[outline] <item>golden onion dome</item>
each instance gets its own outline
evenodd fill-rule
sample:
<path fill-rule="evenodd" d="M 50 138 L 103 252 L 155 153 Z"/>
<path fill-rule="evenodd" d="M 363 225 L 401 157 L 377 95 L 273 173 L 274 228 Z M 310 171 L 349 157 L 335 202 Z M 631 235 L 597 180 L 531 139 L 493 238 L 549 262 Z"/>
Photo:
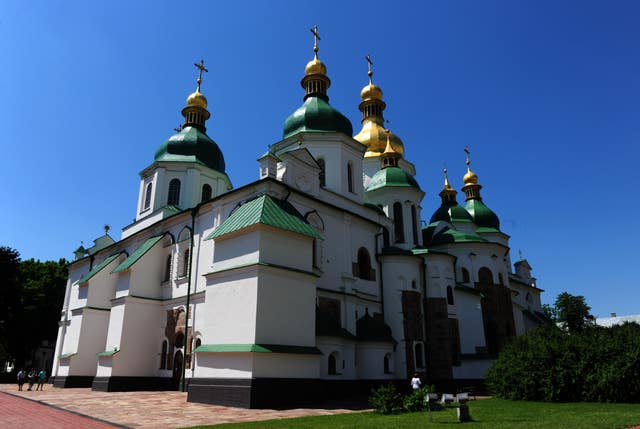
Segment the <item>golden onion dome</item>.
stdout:
<path fill-rule="evenodd" d="M 360 95 L 363 101 L 371 99 L 382 99 L 383 94 L 380 87 L 370 82 L 370 83 L 363 88 Z"/>
<path fill-rule="evenodd" d="M 476 185 L 478 182 L 478 177 L 475 173 L 471 171 L 469 167 L 468 168 L 467 172 L 463 177 L 463 181 L 465 185 Z"/>
<path fill-rule="evenodd" d="M 322 61 L 315 56 L 312 60 L 308 62 L 305 68 L 305 75 L 319 74 L 326 75 L 327 71 L 326 67 Z"/>
<path fill-rule="evenodd" d="M 208 104 L 206 97 L 197 89 L 196 91 L 188 96 L 186 102 L 188 107 L 189 106 L 198 106 L 206 109 L 206 108 Z"/>
<path fill-rule="evenodd" d="M 387 133 L 384 127 L 378 123 L 372 120 L 365 120 L 361 131 L 353 138 L 368 147 L 364 157 L 379 157 L 385 150 L 387 143 Z M 398 136 L 391 132 L 389 132 L 389 137 L 390 143 L 394 151 L 403 156 L 405 151 L 403 142 Z"/>

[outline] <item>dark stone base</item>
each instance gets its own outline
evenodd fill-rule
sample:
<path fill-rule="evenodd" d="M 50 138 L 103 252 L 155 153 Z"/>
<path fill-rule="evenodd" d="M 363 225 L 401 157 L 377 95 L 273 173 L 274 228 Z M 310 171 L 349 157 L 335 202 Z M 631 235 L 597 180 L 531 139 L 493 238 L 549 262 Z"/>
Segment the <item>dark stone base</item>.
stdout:
<path fill-rule="evenodd" d="M 236 379 L 193 378 L 189 382 L 187 401 L 244 408 L 262 408 L 279 409 L 303 406 L 308 408 L 323 407 L 326 401 L 361 396 L 369 396 L 371 389 L 384 384 L 392 383 L 400 388 L 405 387 L 409 390 L 408 380 L 357 380 L 333 381 L 314 379 L 288 379 L 272 378 Z"/>
<path fill-rule="evenodd" d="M 53 381 L 53 386 L 61 388 L 80 388 L 91 387 L 95 376 L 56 376 Z"/>
<path fill-rule="evenodd" d="M 114 376 L 112 377 L 95 377 L 91 386 L 93 391 L 155 391 L 178 390 L 179 386 L 172 378 L 160 377 L 123 377 Z"/>

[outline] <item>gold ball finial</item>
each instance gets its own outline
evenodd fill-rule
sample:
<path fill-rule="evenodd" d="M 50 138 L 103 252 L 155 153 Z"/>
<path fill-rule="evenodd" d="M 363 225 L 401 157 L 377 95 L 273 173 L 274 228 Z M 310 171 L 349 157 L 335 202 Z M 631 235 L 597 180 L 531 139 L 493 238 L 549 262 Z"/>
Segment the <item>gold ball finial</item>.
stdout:
<path fill-rule="evenodd" d="M 317 25 L 310 30 L 314 37 L 314 45 L 313 49 L 314 53 L 314 58 L 308 62 L 305 68 L 305 75 L 309 75 L 316 74 L 326 75 L 327 71 L 326 67 L 323 62 L 318 59 L 318 50 L 319 50 L 317 42 L 319 40 L 321 40 L 318 31 L 318 27 Z"/>
<path fill-rule="evenodd" d="M 446 165 L 443 169 L 444 179 L 444 184 L 443 189 L 446 190 L 451 190 L 453 189 L 450 184 L 448 178 L 448 171 L 446 167 Z"/>
<path fill-rule="evenodd" d="M 367 74 L 369 78 L 369 82 L 361 91 L 360 97 L 362 101 L 373 99 L 377 99 L 381 100 L 383 94 L 381 89 L 377 85 L 373 84 L 372 80 L 373 72 L 371 68 L 372 62 L 370 54 L 367 54 L 365 58 L 367 62 L 368 70 Z"/>
<path fill-rule="evenodd" d="M 194 66 L 199 69 L 199 72 L 197 80 L 197 86 L 196 91 L 188 96 L 186 102 L 187 106 L 196 106 L 201 107 L 206 109 L 208 103 L 206 97 L 200 92 L 200 88 L 202 81 L 202 72 L 209 72 L 204 66 L 204 62 L 202 59 L 199 63 L 194 63 Z"/>

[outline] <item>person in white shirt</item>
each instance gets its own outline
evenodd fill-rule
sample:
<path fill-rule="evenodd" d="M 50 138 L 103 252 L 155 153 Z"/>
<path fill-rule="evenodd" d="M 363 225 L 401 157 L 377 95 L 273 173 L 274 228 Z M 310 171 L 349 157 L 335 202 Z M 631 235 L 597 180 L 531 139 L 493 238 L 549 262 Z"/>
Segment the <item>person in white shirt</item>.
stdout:
<path fill-rule="evenodd" d="M 413 377 L 411 380 L 411 385 L 414 391 L 420 388 L 421 386 L 421 381 L 419 377 L 418 373 L 414 373 Z"/>

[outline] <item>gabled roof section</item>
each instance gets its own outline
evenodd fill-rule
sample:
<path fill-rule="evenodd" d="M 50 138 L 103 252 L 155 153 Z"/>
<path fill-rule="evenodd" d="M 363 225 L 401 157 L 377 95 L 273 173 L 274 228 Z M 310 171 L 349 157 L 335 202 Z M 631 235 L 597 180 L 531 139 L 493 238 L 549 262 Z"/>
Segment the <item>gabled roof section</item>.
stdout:
<path fill-rule="evenodd" d="M 275 198 L 268 195 L 263 195 L 255 199 L 248 201 L 235 210 L 231 215 L 205 239 L 217 238 L 230 233 L 241 230 L 255 224 L 263 224 L 315 238 L 320 239 L 324 239 L 313 227 L 306 222 L 301 214 L 290 203 Z"/>
<path fill-rule="evenodd" d="M 86 274 L 77 281 L 81 284 L 86 282 L 107 266 L 125 252 L 120 252 L 106 258 L 105 260 L 96 266 Z"/>
<path fill-rule="evenodd" d="M 116 267 L 113 271 L 113 273 L 124 271 L 130 268 L 134 264 L 156 244 L 163 238 L 165 234 L 162 234 L 157 236 L 152 237 L 147 240 L 126 259 Z"/>

